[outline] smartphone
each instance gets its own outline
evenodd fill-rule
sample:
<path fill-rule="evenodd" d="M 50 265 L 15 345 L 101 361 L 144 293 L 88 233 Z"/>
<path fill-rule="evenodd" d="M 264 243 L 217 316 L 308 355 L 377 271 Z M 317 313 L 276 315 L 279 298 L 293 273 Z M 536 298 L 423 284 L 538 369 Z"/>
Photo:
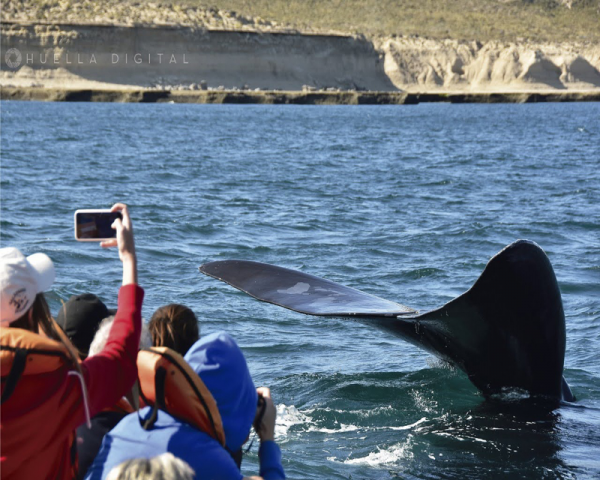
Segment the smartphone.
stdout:
<path fill-rule="evenodd" d="M 115 219 L 122 219 L 122 214 L 119 212 L 112 212 L 107 209 L 81 209 L 76 211 L 74 215 L 75 233 L 75 240 L 82 241 L 98 242 L 116 238 L 116 230 L 111 227 Z"/>

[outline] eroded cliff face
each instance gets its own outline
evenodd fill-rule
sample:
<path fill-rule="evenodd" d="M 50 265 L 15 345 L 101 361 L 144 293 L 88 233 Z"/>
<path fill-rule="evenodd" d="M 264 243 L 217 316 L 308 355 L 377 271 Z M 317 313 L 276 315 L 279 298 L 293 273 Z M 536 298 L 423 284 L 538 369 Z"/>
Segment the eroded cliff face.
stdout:
<path fill-rule="evenodd" d="M 569 44 L 541 44 L 525 43 L 521 44 L 493 42 L 482 44 L 478 42 L 438 41 L 415 38 L 393 38 L 376 41 L 377 47 L 385 55 L 384 70 L 397 89 L 408 91 L 468 91 L 497 92 L 530 90 L 569 89 L 586 90 L 600 88 L 600 46 Z"/>
<path fill-rule="evenodd" d="M 2 51 L 8 53 L 1 59 L 3 68 L 0 79 L 4 85 L 88 88 L 105 88 L 109 85 L 124 88 L 136 87 L 172 89 L 201 83 L 209 88 L 225 89 L 302 90 L 304 86 L 319 89 L 332 88 L 383 91 L 397 90 L 384 72 L 381 55 L 367 39 L 340 35 L 304 35 L 283 33 L 212 30 L 178 26 L 134 26 L 10 23 L 2 23 Z"/>
<path fill-rule="evenodd" d="M 2 27 L 2 68 L 0 84 L 23 87 L 84 88 L 186 88 L 199 83 L 210 89 L 247 89 L 280 90 L 324 89 L 423 92 L 516 92 L 546 90 L 600 90 L 600 45 L 512 43 L 490 42 L 486 43 L 401 37 L 371 40 L 361 37 L 338 35 L 313 35 L 276 32 L 231 31 L 179 26 L 136 26 L 53 24 L 3 22 Z"/>

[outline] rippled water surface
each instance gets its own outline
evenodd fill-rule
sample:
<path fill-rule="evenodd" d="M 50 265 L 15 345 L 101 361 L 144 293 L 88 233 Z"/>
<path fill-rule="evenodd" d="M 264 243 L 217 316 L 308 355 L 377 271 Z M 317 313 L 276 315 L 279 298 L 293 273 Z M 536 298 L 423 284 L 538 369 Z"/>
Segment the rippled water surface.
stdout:
<path fill-rule="evenodd" d="M 92 291 L 114 306 L 121 275 L 116 253 L 73 241 L 73 211 L 77 208 L 108 207 L 117 200 L 130 204 L 136 233 L 141 283 L 146 290 L 145 319 L 160 305 L 177 301 L 191 306 L 200 317 L 202 334 L 225 329 L 239 341 L 257 384 L 270 385 L 279 407 L 277 439 L 282 447 L 286 472 L 291 479 L 492 478 L 595 478 L 600 472 L 600 104 L 478 105 L 427 105 L 391 107 L 214 106 L 153 104 L 79 104 L 2 102 L 1 246 L 15 245 L 28 254 L 43 250 L 56 262 L 58 278 L 49 296 L 54 313 L 69 295 Z M 272 263 L 312 273 L 418 309 L 438 307 L 471 287 L 490 257 L 519 237 L 535 241 L 546 251 L 554 267 L 563 296 L 567 327 L 566 377 L 579 400 L 549 412 L 506 398 L 496 402 L 485 401 L 462 372 L 450 369 L 417 348 L 376 329 L 348 320 L 305 316 L 259 302 L 197 271 L 205 261 L 236 258 Z M 256 444 L 242 467 L 246 475 L 258 473 Z"/>

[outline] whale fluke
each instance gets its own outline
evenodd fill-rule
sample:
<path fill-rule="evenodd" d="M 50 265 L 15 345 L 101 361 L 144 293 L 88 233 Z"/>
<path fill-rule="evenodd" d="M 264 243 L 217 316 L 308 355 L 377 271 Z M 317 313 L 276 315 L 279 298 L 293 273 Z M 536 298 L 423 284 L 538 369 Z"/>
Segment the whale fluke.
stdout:
<path fill-rule="evenodd" d="M 233 260 L 211 262 L 200 266 L 200 272 L 232 285 L 257 299 L 310 315 L 348 317 L 373 325 L 421 347 L 464 371 L 475 386 L 487 396 L 513 388 L 526 390 L 532 395 L 570 401 L 574 400 L 563 374 L 566 338 L 565 319 L 559 287 L 549 259 L 541 248 L 533 242 L 520 240 L 506 247 L 490 260 L 479 278 L 468 291 L 439 308 L 421 313 L 411 308 L 303 272 L 257 262 Z"/>

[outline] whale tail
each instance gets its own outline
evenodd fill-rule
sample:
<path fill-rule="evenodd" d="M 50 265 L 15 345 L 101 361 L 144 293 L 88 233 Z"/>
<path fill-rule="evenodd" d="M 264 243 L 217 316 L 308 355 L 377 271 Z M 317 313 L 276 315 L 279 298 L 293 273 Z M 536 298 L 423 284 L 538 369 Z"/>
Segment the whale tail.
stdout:
<path fill-rule="evenodd" d="M 517 241 L 504 249 L 490 260 L 480 277 L 468 291 L 440 308 L 418 315 L 412 315 L 404 320 L 413 323 L 419 340 L 424 348 L 448 360 L 465 371 L 474 385 L 486 394 L 498 393 L 507 387 L 524 389 L 533 395 L 561 398 L 563 381 L 562 377 L 566 342 L 565 319 L 559 287 L 549 259 L 540 247 L 533 242 Z"/>
<path fill-rule="evenodd" d="M 549 258 L 535 242 L 520 240 L 505 248 L 491 259 L 474 285 L 466 292 L 438 309 L 420 313 L 411 308 L 305 273 L 262 263 L 236 260 L 210 262 L 199 267 L 201 272 L 230 284 L 258 299 L 309 315 L 352 317 L 362 322 L 376 326 L 421 347 L 464 371 L 475 386 L 486 395 L 499 393 L 508 388 L 520 388 L 531 394 L 570 401 L 575 400 L 562 376 L 566 341 L 565 320 L 560 291 Z"/>

